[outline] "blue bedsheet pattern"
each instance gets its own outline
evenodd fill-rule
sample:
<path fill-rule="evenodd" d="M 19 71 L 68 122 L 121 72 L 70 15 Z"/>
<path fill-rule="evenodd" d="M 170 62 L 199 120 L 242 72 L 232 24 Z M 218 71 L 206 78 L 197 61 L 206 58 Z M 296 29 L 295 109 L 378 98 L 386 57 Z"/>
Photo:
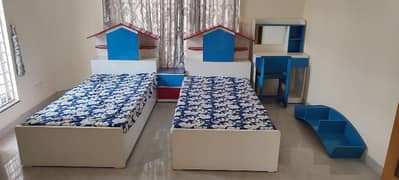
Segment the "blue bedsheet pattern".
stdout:
<path fill-rule="evenodd" d="M 250 130 L 269 130 L 276 129 L 272 122 L 269 119 L 268 113 L 256 95 L 254 90 L 251 88 L 248 80 L 240 78 L 224 77 L 206 77 L 190 76 L 185 78 L 175 112 L 173 124 L 173 128 L 198 129 L 227 129 Z"/>
<path fill-rule="evenodd" d="M 135 121 L 140 115 L 145 104 L 152 95 L 156 85 L 155 78 L 155 74 L 150 74 L 145 73 L 133 75 L 123 74 L 118 75 L 106 74 L 99 74 L 93 75 L 76 87 L 66 93 L 60 98 L 49 105 L 40 111 L 29 117 L 23 125 L 28 125 L 33 126 L 37 125 L 46 126 L 73 126 L 96 127 L 122 127 L 125 131 L 134 125 Z"/>

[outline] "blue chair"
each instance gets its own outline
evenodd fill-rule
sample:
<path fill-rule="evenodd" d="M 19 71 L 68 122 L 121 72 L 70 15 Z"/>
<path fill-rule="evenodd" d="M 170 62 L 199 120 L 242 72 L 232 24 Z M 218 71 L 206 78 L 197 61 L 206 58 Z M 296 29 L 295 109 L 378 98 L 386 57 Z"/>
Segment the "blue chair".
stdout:
<path fill-rule="evenodd" d="M 289 88 L 291 72 L 291 56 L 267 56 L 263 57 L 257 58 L 256 64 L 257 68 L 257 74 L 256 79 L 257 91 L 259 98 L 276 98 L 283 103 L 284 107 L 287 107 L 288 101 L 289 92 Z M 264 96 L 262 95 L 264 87 L 264 83 L 266 79 L 277 79 L 279 83 L 278 84 L 278 92 L 276 96 Z M 283 94 L 282 91 L 282 87 L 283 83 L 285 86 Z"/>

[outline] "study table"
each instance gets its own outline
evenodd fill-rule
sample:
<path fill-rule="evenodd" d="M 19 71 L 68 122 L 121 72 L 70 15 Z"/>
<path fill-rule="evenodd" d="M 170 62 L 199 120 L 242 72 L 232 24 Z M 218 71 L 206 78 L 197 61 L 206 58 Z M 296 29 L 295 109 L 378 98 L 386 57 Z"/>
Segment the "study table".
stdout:
<path fill-rule="evenodd" d="M 290 89 L 289 94 L 288 103 L 304 103 L 304 93 L 307 82 L 307 78 L 309 63 L 309 55 L 305 53 L 297 53 L 277 52 L 257 52 L 253 54 L 253 58 L 252 62 L 253 66 L 252 79 L 252 84 L 255 89 L 256 81 L 256 63 L 257 59 L 264 57 L 271 56 L 290 56 L 292 61 L 291 60 L 292 72 L 290 84 Z M 266 83 L 269 84 L 271 83 Z"/>

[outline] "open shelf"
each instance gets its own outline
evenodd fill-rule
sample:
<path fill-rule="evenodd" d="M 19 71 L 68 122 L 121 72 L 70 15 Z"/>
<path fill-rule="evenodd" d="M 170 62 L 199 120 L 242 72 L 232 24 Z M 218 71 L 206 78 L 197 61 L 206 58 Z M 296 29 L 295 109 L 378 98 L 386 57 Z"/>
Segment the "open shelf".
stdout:
<path fill-rule="evenodd" d="M 236 52 L 241 51 L 248 51 L 248 48 L 246 47 L 235 47 L 234 51 Z M 203 47 L 188 47 L 189 50 L 196 51 L 203 51 Z"/>
<path fill-rule="evenodd" d="M 288 52 L 295 53 L 303 52 L 303 41 L 301 40 L 291 40 L 290 38 L 288 45 Z"/>
<path fill-rule="evenodd" d="M 310 126 L 316 133 L 321 141 L 327 152 L 331 158 L 360 158 L 365 150 L 366 146 L 363 140 L 351 123 L 347 120 L 344 116 L 334 109 L 326 106 L 320 105 L 297 105 L 295 108 L 295 118 L 302 120 Z"/>

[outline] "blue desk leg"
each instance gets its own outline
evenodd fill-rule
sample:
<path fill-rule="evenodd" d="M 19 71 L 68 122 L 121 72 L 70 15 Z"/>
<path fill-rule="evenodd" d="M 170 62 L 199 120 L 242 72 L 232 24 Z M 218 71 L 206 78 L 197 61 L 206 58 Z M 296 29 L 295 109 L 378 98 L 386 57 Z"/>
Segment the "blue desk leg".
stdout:
<path fill-rule="evenodd" d="M 285 89 L 283 98 L 284 107 L 287 107 L 289 96 L 290 84 L 292 65 L 291 67 L 292 61 L 291 58 L 288 62 L 286 78 L 285 79 Z"/>
<path fill-rule="evenodd" d="M 264 86 L 264 63 L 266 63 L 262 60 L 260 63 L 260 73 L 259 78 L 257 78 L 258 87 L 259 91 L 258 92 L 258 96 L 260 96 L 261 97 L 263 92 Z"/>

